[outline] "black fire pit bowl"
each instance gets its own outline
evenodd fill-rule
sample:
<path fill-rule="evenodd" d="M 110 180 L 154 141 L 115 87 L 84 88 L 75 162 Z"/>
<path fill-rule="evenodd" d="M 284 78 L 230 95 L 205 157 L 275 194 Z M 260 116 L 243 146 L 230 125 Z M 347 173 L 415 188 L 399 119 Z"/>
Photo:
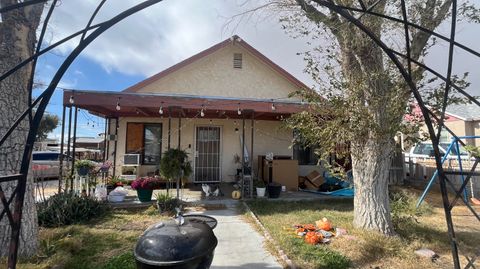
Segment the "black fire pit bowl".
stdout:
<path fill-rule="evenodd" d="M 157 223 L 146 230 L 139 239 L 134 250 L 134 254 L 138 269 L 168 268 L 173 269 L 208 269 L 212 262 L 214 255 L 214 250 L 218 242 L 212 230 L 213 226 L 206 222 L 198 218 L 185 216 L 183 225 L 179 225 L 177 221 L 172 220 Z M 213 217 L 203 216 L 205 217 L 216 222 Z"/>

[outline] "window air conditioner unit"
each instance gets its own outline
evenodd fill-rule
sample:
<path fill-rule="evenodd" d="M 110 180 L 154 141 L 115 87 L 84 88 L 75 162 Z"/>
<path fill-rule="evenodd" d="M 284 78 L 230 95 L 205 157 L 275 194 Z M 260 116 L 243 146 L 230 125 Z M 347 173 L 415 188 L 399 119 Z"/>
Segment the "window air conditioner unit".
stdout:
<path fill-rule="evenodd" d="M 117 139 L 117 135 L 111 134 L 109 135 L 108 136 L 108 141 L 116 141 Z"/>
<path fill-rule="evenodd" d="M 124 165 L 131 165 L 133 166 L 140 165 L 140 154 L 125 154 L 124 157 Z"/>

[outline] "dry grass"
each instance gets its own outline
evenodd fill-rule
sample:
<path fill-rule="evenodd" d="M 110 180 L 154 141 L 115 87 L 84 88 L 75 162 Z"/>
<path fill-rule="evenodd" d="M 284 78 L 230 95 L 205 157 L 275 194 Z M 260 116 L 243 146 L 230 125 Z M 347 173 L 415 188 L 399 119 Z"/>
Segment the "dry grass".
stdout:
<path fill-rule="evenodd" d="M 136 269 L 133 257 L 133 248 L 139 236 L 146 228 L 154 223 L 158 222 L 161 218 L 154 208 L 139 210 L 115 210 L 104 217 L 86 224 L 69 226 L 57 228 L 42 228 L 40 231 L 40 249 L 39 253 L 36 257 L 26 260 L 22 260 L 18 263 L 17 268 L 26 269 L 45 269 L 49 268 L 82 269 L 92 268 L 107 269 Z M 4 260 L 0 264 L 4 264 Z"/>
<path fill-rule="evenodd" d="M 289 257 L 302 268 L 430 268 L 453 268 L 452 259 L 443 210 L 441 206 L 439 195 L 434 193 L 428 196 L 427 201 L 430 206 L 423 210 L 424 215 L 413 218 L 401 218 L 396 222 L 398 237 L 386 237 L 381 234 L 354 229 L 352 225 L 353 215 L 353 203 L 346 201 L 296 202 L 279 202 L 257 201 L 250 202 L 249 205 Z M 330 245 L 317 247 L 306 245 L 291 232 L 288 228 L 295 224 L 306 223 L 313 223 L 322 217 L 326 217 L 332 220 L 337 227 L 346 228 L 352 237 L 343 237 L 335 238 Z M 472 256 L 473 252 L 479 249 L 480 233 L 478 222 L 471 214 L 467 214 L 466 206 L 454 209 L 453 216 L 458 237 L 462 243 L 461 253 Z M 441 257 L 435 262 L 414 255 L 414 251 L 421 248 L 428 248 L 434 250 Z M 415 203 L 418 192 L 414 190 L 408 190 L 412 198 L 410 204 Z M 464 266 L 466 260 L 462 257 Z M 410 211 L 407 207 L 406 212 Z"/>

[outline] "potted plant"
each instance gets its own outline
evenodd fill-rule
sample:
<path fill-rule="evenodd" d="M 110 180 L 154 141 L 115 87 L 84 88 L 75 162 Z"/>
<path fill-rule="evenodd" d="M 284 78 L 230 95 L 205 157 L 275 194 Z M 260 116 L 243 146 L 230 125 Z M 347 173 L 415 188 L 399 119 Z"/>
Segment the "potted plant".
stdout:
<path fill-rule="evenodd" d="M 254 183 L 254 184 L 256 188 L 257 197 L 264 197 L 265 195 L 266 190 L 266 186 L 263 180 L 256 180 Z"/>
<path fill-rule="evenodd" d="M 103 163 L 100 167 L 100 172 L 103 173 L 108 173 L 109 170 L 112 165 L 112 162 L 109 160 L 107 160 L 107 161 Z"/>
<path fill-rule="evenodd" d="M 282 190 L 282 185 L 276 182 L 272 182 L 268 184 L 268 192 L 269 198 L 277 198 L 279 197 Z"/>
<path fill-rule="evenodd" d="M 167 193 L 158 193 L 156 194 L 157 206 L 160 214 L 171 211 L 177 206 L 178 200 Z"/>
<path fill-rule="evenodd" d="M 179 191 L 180 179 L 188 178 L 192 172 L 191 164 L 188 160 L 188 154 L 185 150 L 171 148 L 164 153 L 161 159 L 160 164 L 160 173 L 163 177 L 167 179 L 170 184 L 172 180 L 176 180 L 177 196 L 176 198 L 179 199 Z M 167 186 L 167 194 L 169 194 L 169 186 Z"/>
<path fill-rule="evenodd" d="M 89 174 L 95 166 L 95 163 L 91 162 L 93 161 L 85 160 L 79 160 L 75 162 L 75 168 L 79 176 L 85 176 Z"/>
<path fill-rule="evenodd" d="M 142 202 L 150 202 L 152 198 L 153 190 L 155 189 L 159 189 L 161 184 L 161 180 L 159 178 L 153 177 L 142 177 L 135 179 L 131 184 L 131 188 L 137 191 L 137 195 L 139 200 Z"/>
<path fill-rule="evenodd" d="M 124 180 L 119 176 L 111 176 L 107 178 L 107 182 L 106 186 L 108 195 L 113 189 L 120 186 L 123 187 L 124 185 Z"/>

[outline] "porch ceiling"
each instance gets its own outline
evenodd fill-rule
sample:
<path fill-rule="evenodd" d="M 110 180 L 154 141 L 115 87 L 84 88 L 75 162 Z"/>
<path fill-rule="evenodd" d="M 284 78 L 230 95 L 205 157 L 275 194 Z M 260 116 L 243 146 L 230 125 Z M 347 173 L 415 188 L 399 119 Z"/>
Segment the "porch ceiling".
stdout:
<path fill-rule="evenodd" d="M 72 96 L 74 101 L 73 106 L 87 110 L 91 113 L 103 117 L 156 117 L 165 116 L 188 118 L 200 117 L 200 112 L 203 108 L 204 114 L 204 118 L 250 118 L 254 114 L 255 119 L 264 120 L 277 120 L 295 113 L 305 110 L 307 106 L 296 101 L 258 99 L 242 99 L 222 97 L 173 95 L 142 93 L 113 92 L 64 90 L 63 103 L 66 106 L 72 106 L 70 99 Z M 120 110 L 115 109 L 118 102 L 120 105 Z M 163 110 L 162 115 L 158 112 L 161 106 Z M 239 107 L 243 114 L 238 115 Z M 273 103 L 275 110 L 271 109 Z"/>

